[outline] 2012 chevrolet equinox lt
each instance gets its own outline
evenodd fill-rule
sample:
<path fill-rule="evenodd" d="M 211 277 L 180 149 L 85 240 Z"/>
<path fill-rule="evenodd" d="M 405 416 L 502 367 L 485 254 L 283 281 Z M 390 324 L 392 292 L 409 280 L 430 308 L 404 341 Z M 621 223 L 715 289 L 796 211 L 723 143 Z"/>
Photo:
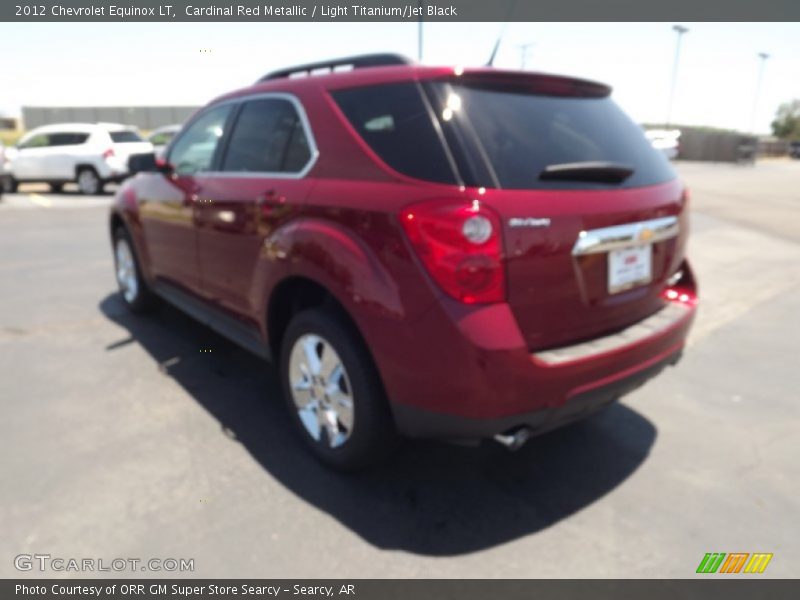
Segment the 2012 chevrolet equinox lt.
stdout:
<path fill-rule="evenodd" d="M 317 457 L 338 468 L 356 468 L 381 456 L 397 434 L 465 441 L 493 437 L 513 448 L 534 434 L 582 417 L 609 403 L 678 360 L 696 310 L 696 285 L 686 257 L 687 193 L 666 159 L 652 148 L 641 131 L 611 100 L 608 86 L 573 78 L 481 68 L 469 69 L 418 66 L 394 55 L 370 55 L 272 72 L 253 86 L 220 97 L 195 114 L 171 143 L 164 160 L 132 178 L 118 192 L 110 220 L 118 282 L 123 299 L 134 312 L 146 308 L 157 295 L 278 366 L 286 400 L 297 428 Z"/>

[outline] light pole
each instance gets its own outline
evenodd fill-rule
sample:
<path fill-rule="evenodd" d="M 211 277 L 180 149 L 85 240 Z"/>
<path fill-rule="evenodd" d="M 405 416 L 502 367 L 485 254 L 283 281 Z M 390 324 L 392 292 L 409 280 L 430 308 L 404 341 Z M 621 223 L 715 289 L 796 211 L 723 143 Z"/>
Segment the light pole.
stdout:
<path fill-rule="evenodd" d="M 762 85 L 763 77 L 766 61 L 771 56 L 767 53 L 763 52 L 758 52 L 759 63 L 757 81 L 754 98 L 750 126 L 750 132 L 755 135 L 755 124 L 761 87 Z"/>
<path fill-rule="evenodd" d="M 675 55 L 673 67 L 671 85 L 667 115 L 666 124 L 668 128 L 671 124 L 674 98 L 680 55 L 682 36 L 690 30 L 687 27 L 679 25 L 675 25 L 671 28 L 677 33 L 677 39 Z"/>
<path fill-rule="evenodd" d="M 419 13 L 418 28 L 418 62 L 422 62 L 423 48 L 423 19 L 422 15 L 423 9 L 423 5 L 422 0 L 418 0 Z"/>

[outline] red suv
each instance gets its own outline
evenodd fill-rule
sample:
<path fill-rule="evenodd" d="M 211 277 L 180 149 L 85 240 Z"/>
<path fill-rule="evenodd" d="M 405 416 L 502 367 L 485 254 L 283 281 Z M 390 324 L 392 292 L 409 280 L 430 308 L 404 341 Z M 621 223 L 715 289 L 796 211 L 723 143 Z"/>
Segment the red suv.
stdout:
<path fill-rule="evenodd" d="M 346 469 L 377 459 L 399 434 L 470 442 L 489 437 L 515 448 L 530 436 L 581 417 L 613 401 L 678 360 L 696 310 L 696 285 L 685 256 L 688 195 L 665 158 L 653 149 L 641 131 L 609 98 L 610 87 L 580 79 L 486 68 L 470 69 L 419 66 L 393 55 L 371 55 L 291 68 L 268 75 L 251 87 L 222 96 L 197 112 L 172 142 L 164 159 L 125 183 L 118 192 L 110 221 L 118 281 L 124 301 L 137 312 L 158 295 L 241 345 L 278 364 L 285 397 L 299 431 L 320 459 Z"/>

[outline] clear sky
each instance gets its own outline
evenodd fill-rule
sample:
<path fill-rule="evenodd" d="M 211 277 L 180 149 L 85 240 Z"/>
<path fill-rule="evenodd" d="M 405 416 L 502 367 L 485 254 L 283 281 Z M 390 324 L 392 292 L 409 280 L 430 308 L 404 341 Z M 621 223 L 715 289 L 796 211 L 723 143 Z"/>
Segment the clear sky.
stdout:
<path fill-rule="evenodd" d="M 203 104 L 218 94 L 250 83 L 272 68 L 351 54 L 382 51 L 398 52 L 417 58 L 417 23 L 331 23 L 276 23 L 104 23 L 100 24 L 0 23 L 0 111 L 17 115 L 21 105 L 74 105 Z M 683 38 L 672 122 L 750 130 L 758 72 L 757 52 L 769 52 L 755 122 L 756 131 L 766 133 L 779 103 L 800 97 L 800 23 L 683 23 L 691 29 Z M 660 122 L 666 118 L 676 36 L 670 23 L 511 23 L 507 27 L 495 66 L 520 68 L 522 44 L 534 43 L 527 51 L 526 69 L 587 77 L 613 85 L 615 99 L 639 122 Z M 503 24 L 495 23 L 425 23 L 423 64 L 479 65 L 485 63 Z"/>

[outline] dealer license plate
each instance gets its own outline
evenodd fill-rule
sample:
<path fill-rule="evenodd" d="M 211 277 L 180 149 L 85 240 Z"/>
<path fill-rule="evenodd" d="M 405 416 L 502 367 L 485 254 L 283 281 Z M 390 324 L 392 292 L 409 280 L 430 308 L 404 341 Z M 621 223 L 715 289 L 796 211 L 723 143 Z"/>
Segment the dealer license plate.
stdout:
<path fill-rule="evenodd" d="M 608 290 L 610 294 L 618 293 L 631 288 L 649 283 L 652 279 L 652 244 L 646 244 L 611 250 L 608 255 Z"/>

